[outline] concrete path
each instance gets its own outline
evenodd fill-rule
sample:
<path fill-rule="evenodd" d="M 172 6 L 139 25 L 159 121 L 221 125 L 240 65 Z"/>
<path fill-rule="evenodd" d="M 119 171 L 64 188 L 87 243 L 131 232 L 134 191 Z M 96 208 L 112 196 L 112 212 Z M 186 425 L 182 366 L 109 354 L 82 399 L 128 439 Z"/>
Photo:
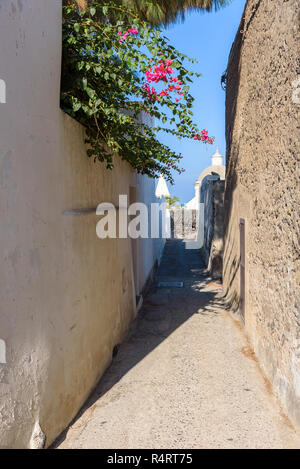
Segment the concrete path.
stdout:
<path fill-rule="evenodd" d="M 241 328 L 222 307 L 220 285 L 211 281 L 201 273 L 203 269 L 198 251 L 185 251 L 183 241 L 176 240 L 167 242 L 157 281 L 171 280 L 184 281 L 184 288 L 167 287 L 152 290 L 144 302 L 143 308 L 107 372 L 71 427 L 60 438 L 57 448 L 229 448 L 300 448 L 300 438 L 284 415 L 257 363 L 254 355 Z"/>

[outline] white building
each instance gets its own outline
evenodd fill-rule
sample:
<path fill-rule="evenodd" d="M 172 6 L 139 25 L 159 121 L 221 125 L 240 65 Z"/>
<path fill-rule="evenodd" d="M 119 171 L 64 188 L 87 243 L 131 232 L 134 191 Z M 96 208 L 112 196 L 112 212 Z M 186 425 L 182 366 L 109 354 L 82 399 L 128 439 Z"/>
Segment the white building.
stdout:
<path fill-rule="evenodd" d="M 157 185 L 155 193 L 156 197 L 160 199 L 160 198 L 164 197 L 165 198 L 170 197 L 170 194 L 168 189 L 167 184 L 163 175 L 161 174 L 159 179 Z"/>
<path fill-rule="evenodd" d="M 199 204 L 201 200 L 201 189 L 204 178 L 211 179 L 216 179 L 225 180 L 225 167 L 223 164 L 223 158 L 218 149 L 212 157 L 211 161 L 211 165 L 202 172 L 196 181 L 194 185 L 195 191 L 195 195 L 190 201 L 185 204 L 185 208 L 190 209 L 199 209 Z"/>

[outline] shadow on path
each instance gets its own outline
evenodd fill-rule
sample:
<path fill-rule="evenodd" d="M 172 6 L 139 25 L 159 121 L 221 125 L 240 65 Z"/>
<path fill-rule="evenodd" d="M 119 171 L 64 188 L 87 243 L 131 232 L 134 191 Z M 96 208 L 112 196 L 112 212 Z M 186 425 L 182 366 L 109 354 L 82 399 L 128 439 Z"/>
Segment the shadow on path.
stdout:
<path fill-rule="evenodd" d="M 81 416 L 113 387 L 132 368 L 159 345 L 194 314 L 211 315 L 218 314 L 218 305 L 222 305 L 218 293 L 221 285 L 214 282 L 210 282 L 205 273 L 205 267 L 201 258 L 199 250 L 186 250 L 183 240 L 173 239 L 167 241 L 164 250 L 160 265 L 153 283 L 145 299 L 142 307 L 137 317 L 131 326 L 126 339 L 120 346 L 110 366 L 101 378 L 95 389 L 70 425 L 74 424 Z M 184 288 L 166 287 L 158 288 L 157 284 L 162 281 L 183 281 Z M 53 444 L 51 448 L 57 448 L 65 439 L 68 431 L 68 427 Z M 213 291 L 203 291 L 203 287 L 211 283 Z"/>

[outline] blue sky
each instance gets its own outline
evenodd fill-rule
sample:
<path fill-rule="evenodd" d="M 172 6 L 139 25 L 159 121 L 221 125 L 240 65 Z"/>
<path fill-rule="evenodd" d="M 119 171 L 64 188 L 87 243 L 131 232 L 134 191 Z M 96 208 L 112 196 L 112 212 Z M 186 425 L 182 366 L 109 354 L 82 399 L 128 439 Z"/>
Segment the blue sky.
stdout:
<path fill-rule="evenodd" d="M 193 65 L 195 71 L 202 73 L 202 77 L 196 80 L 191 86 L 190 91 L 194 98 L 194 120 L 198 125 L 200 129 L 204 128 L 209 131 L 209 135 L 215 136 L 215 146 L 205 145 L 196 141 L 185 139 L 179 140 L 172 136 L 163 133 L 159 136 L 161 141 L 177 152 L 181 152 L 183 156 L 183 166 L 187 172 L 180 174 L 174 173 L 175 186 L 168 184 L 171 195 L 177 195 L 182 203 L 187 203 L 194 195 L 194 182 L 202 171 L 210 165 L 211 157 L 218 147 L 225 160 L 225 94 L 220 85 L 220 79 L 227 66 L 227 61 L 231 46 L 238 28 L 246 0 L 232 0 L 230 5 L 216 12 L 210 13 L 199 13 L 193 12 L 187 15 L 185 21 L 168 27 L 164 32 L 174 46 L 181 52 L 198 59 L 199 63 Z"/>

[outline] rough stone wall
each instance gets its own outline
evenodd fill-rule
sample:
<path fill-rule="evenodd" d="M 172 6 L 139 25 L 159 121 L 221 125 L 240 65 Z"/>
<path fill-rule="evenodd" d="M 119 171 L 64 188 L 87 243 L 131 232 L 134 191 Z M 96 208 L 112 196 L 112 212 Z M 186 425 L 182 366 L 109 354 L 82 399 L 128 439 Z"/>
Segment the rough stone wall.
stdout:
<path fill-rule="evenodd" d="M 223 258 L 224 234 L 224 195 L 225 181 L 213 181 L 213 205 L 214 227 L 213 236 L 211 244 L 209 260 L 208 265 L 208 270 L 213 278 L 222 278 Z"/>
<path fill-rule="evenodd" d="M 223 239 L 224 227 L 224 205 L 223 201 L 224 193 L 224 181 L 208 179 L 202 182 L 201 193 L 201 201 L 204 205 L 204 239 L 203 246 L 201 249 L 201 254 L 209 272 L 213 278 L 221 278 L 222 276 Z"/>
<path fill-rule="evenodd" d="M 248 0 L 240 26 L 229 57 L 227 73 L 226 108 L 227 169 L 225 199 L 225 213 L 226 227 L 223 274 L 224 290 L 228 303 L 239 313 L 241 304 L 240 275 L 240 240 L 239 223 L 241 218 L 245 220 L 245 326 L 261 365 L 291 418 L 300 426 L 300 327 L 299 304 L 299 247 L 297 237 L 299 233 L 299 174 L 298 170 L 299 142 L 299 105 L 292 101 L 293 88 L 292 83 L 297 79 L 299 44 L 299 0 Z"/>
<path fill-rule="evenodd" d="M 201 196 L 200 200 L 204 205 L 204 218 L 203 222 L 204 226 L 204 237 L 203 246 L 201 249 L 201 254 L 206 266 L 208 266 L 210 254 L 210 250 L 213 237 L 214 225 L 213 200 L 213 181 L 205 179 L 203 182 L 201 189 Z"/>

